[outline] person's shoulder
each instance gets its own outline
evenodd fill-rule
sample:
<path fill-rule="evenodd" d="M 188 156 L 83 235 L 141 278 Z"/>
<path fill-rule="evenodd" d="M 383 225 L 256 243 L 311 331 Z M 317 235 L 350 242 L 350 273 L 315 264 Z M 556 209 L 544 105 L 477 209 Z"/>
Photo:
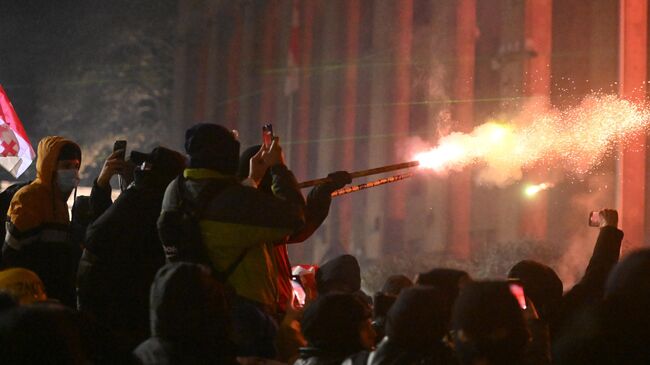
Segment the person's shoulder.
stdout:
<path fill-rule="evenodd" d="M 14 195 L 11 201 L 10 207 L 13 207 L 17 205 L 24 207 L 34 206 L 35 207 L 42 205 L 44 201 L 48 199 L 51 195 L 51 191 L 41 184 L 36 182 L 33 182 L 19 189 Z"/>

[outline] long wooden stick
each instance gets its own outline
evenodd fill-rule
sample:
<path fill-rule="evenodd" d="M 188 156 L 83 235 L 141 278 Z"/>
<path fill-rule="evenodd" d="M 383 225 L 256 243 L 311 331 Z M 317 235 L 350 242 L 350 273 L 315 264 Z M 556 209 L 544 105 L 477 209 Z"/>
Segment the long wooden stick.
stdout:
<path fill-rule="evenodd" d="M 330 195 L 333 197 L 335 197 L 374 187 L 382 185 L 391 183 L 409 178 L 413 176 L 413 172 L 408 172 L 410 173 L 401 174 L 373 181 L 366 183 L 353 186 L 346 187 L 335 191 Z"/>
<path fill-rule="evenodd" d="M 371 169 L 358 171 L 350 173 L 353 179 L 355 178 L 367 176 L 389 172 L 418 166 L 420 162 L 416 161 L 408 162 L 390 165 L 385 166 Z M 330 178 L 321 178 L 319 179 L 309 180 L 298 184 L 299 188 L 304 188 L 331 182 Z"/>

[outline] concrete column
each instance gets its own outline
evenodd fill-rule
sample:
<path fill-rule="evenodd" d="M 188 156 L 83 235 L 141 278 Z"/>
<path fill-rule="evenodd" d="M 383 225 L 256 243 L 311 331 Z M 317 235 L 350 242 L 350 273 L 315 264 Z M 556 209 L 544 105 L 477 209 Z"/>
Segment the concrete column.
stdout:
<path fill-rule="evenodd" d="M 622 97 L 635 101 L 643 102 L 646 95 L 647 59 L 647 37 L 648 5 L 647 0 L 620 0 L 620 15 L 619 92 Z M 639 247 L 645 244 L 646 208 L 646 135 L 641 135 L 630 141 L 627 147 L 622 148 L 619 165 L 618 174 L 619 185 L 618 190 L 618 198 L 621 226 L 625 233 L 625 240 L 630 243 L 626 247 Z"/>
<path fill-rule="evenodd" d="M 472 100 L 474 96 L 474 82 L 475 48 L 477 31 L 476 18 L 476 0 L 458 0 L 456 14 L 456 28 L 455 47 L 457 56 L 455 78 L 453 85 L 453 98 L 460 101 L 452 108 L 453 117 L 458 122 L 458 130 L 464 132 L 471 131 L 474 121 L 474 112 Z M 471 242 L 470 232 L 471 226 L 471 200 L 472 188 L 471 173 L 468 169 L 461 172 L 451 174 L 449 178 L 449 191 L 448 212 L 449 222 L 448 241 L 450 245 L 450 253 L 456 257 L 466 259 L 470 256 Z"/>

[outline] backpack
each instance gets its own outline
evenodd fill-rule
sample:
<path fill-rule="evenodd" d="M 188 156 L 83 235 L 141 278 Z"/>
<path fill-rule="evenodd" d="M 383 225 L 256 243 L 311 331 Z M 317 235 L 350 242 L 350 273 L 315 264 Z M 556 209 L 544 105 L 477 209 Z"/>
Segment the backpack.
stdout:
<path fill-rule="evenodd" d="M 186 187 L 187 180 L 182 174 L 175 179 L 176 187 L 176 191 L 179 201 L 180 223 L 182 242 L 179 242 L 176 247 L 165 247 L 165 251 L 166 255 L 170 261 L 183 261 L 197 263 L 210 267 L 215 278 L 224 284 L 242 261 L 248 252 L 248 248 L 245 248 L 235 260 L 223 271 L 216 270 L 212 264 L 204 244 L 203 245 L 201 230 L 199 222 L 205 210 L 214 197 L 220 193 L 233 183 L 229 181 L 212 181 L 201 190 L 196 198 L 191 196 Z M 175 254 L 169 255 L 170 251 Z"/>

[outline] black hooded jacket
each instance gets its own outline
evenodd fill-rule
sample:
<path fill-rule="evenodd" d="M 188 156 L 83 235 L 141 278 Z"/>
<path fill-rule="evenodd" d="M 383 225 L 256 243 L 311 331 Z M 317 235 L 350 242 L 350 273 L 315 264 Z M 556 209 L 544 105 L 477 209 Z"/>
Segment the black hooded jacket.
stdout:
<path fill-rule="evenodd" d="M 78 277 L 80 309 L 91 313 L 103 324 L 119 332 L 131 349 L 148 337 L 148 319 L 149 289 L 157 270 L 164 265 L 165 259 L 156 224 L 160 211 L 165 189 L 174 176 L 182 172 L 182 154 L 169 150 L 164 154 L 170 162 L 163 158 L 158 170 L 144 171 L 136 171 L 135 183 L 125 191 L 88 227 L 85 248 L 79 267 Z M 105 191 L 95 186 L 92 194 L 110 196 L 110 191 Z"/>
<path fill-rule="evenodd" d="M 436 289 L 429 287 L 405 288 L 387 314 L 386 332 L 387 336 L 370 356 L 368 364 L 373 365 L 401 365 L 430 364 L 443 365 L 454 364 L 451 350 L 444 345 L 443 340 L 447 328 L 444 297 Z"/>
<path fill-rule="evenodd" d="M 234 347 L 229 339 L 231 330 L 226 302 L 222 286 L 210 274 L 208 269 L 200 265 L 188 263 L 173 263 L 165 266 L 158 271 L 150 292 L 151 324 L 151 337 L 135 349 L 134 354 L 144 365 L 201 364 L 236 364 Z"/>
<path fill-rule="evenodd" d="M 557 316 L 555 319 L 556 322 L 554 327 L 561 331 L 566 322 L 586 308 L 597 304 L 603 299 L 606 280 L 612 269 L 618 262 L 620 255 L 621 243 L 624 235 L 622 231 L 614 227 L 609 226 L 601 228 L 590 261 L 583 277 L 573 288 L 564 294 Z"/>
<path fill-rule="evenodd" d="M 339 364 L 348 357 L 364 349 L 360 339 L 359 329 L 362 321 L 369 319 L 371 315 L 370 308 L 358 297 L 352 294 L 330 294 L 321 296 L 306 308 L 301 323 L 302 331 L 310 347 L 300 348 L 300 358 L 293 364 L 298 365 L 322 365 Z"/>

